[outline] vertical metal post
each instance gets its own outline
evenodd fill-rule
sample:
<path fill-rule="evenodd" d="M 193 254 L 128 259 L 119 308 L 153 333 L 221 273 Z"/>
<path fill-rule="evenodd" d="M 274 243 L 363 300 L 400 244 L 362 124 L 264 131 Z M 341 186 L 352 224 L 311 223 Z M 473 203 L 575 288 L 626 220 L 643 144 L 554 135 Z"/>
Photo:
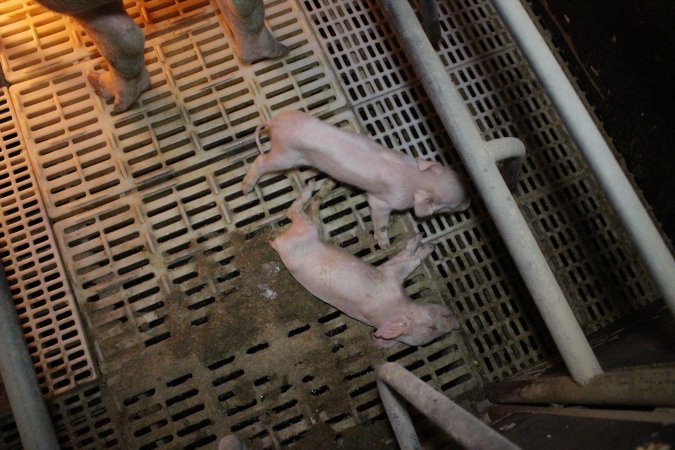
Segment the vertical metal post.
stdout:
<path fill-rule="evenodd" d="M 48 411 L 44 402 L 43 395 L 39 387 L 30 356 L 17 317 L 16 308 L 12 299 L 4 271 L 0 267 L 0 376 L 3 381 L 9 399 L 16 424 L 19 431 L 23 447 L 27 450 L 54 450 L 59 448 Z"/>
<path fill-rule="evenodd" d="M 560 353 L 573 378 L 577 383 L 584 384 L 603 371 L 600 366 L 545 258 L 496 166 L 492 149 L 499 145 L 500 140 L 485 142 L 443 65 L 425 35 L 423 30 L 407 0 L 380 0 L 383 8 L 440 118 L 451 137 L 461 158 L 481 196 L 539 310 Z"/>
<path fill-rule="evenodd" d="M 527 12 L 519 0 L 493 0 L 496 9 L 527 59 L 577 145 L 585 157 L 594 175 L 650 272 L 671 310 L 675 315 L 675 261 L 667 246 L 589 113 Z"/>

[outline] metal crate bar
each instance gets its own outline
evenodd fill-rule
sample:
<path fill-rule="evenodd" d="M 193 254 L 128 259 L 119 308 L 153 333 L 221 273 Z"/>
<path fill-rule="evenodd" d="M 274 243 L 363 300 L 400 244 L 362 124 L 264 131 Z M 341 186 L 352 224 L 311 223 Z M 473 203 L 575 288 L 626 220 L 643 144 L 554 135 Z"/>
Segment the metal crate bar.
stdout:
<path fill-rule="evenodd" d="M 493 147 L 501 145 L 502 139 L 485 142 L 439 58 L 431 45 L 407 0 L 382 0 L 382 6 L 397 33 L 398 37 L 438 114 L 451 137 L 469 173 L 516 264 L 574 380 L 582 385 L 603 372 L 566 299 L 495 163 Z"/>
<path fill-rule="evenodd" d="M 522 4 L 519 0 L 494 0 L 495 7 L 539 79 L 545 91 L 550 97 L 574 140 L 586 159 L 594 175 L 638 251 L 671 310 L 675 315 L 675 260 L 632 186 L 587 110 Z"/>
<path fill-rule="evenodd" d="M 397 363 L 384 363 L 377 371 L 377 386 L 388 416 L 400 447 L 405 450 L 416 450 L 422 448 L 406 409 L 394 393 L 399 394 L 455 440 L 462 448 L 498 450 L 516 450 L 520 448 L 485 424 L 439 392 L 435 390 Z"/>
<path fill-rule="evenodd" d="M 6 388 L 7 393 L 24 448 L 28 450 L 39 449 L 57 448 L 56 439 L 50 417 L 48 413 L 34 372 L 31 358 L 24 341 L 23 332 L 18 322 L 15 307 L 4 272 L 0 267 L 0 343 L 0 375 Z"/>

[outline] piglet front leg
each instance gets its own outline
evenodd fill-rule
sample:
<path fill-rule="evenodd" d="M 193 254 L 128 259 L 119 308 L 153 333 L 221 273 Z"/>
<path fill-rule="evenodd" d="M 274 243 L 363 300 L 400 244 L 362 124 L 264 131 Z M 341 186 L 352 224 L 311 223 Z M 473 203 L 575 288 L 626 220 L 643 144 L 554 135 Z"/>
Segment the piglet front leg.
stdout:
<path fill-rule="evenodd" d="M 422 244 L 422 233 L 418 233 L 408 240 L 404 249 L 380 266 L 380 270 L 388 277 L 390 277 L 401 283 L 420 265 L 422 261 L 434 251 L 435 247 L 433 244 Z"/>

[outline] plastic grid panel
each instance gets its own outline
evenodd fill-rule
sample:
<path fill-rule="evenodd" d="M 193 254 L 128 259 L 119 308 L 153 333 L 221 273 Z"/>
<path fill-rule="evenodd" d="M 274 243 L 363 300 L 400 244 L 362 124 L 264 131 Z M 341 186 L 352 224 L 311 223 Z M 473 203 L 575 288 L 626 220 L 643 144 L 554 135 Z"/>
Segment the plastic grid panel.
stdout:
<path fill-rule="evenodd" d="M 0 65 L 7 80 L 12 84 L 28 80 L 98 56 L 98 52 L 89 38 L 73 19 L 48 10 L 36 2 L 29 0 L 1 0 L 0 6 Z M 175 22 L 184 21 L 189 17 L 201 13 L 212 13 L 215 9 L 208 0 L 142 0 L 123 2 L 128 13 L 147 36 L 163 31 Z"/>
<path fill-rule="evenodd" d="M 416 79 L 407 57 L 396 40 L 395 36 L 376 0 L 363 1 L 303 0 L 305 11 L 341 79 L 352 102 L 356 105 L 408 85 Z M 495 52 L 502 51 L 509 40 L 504 28 L 499 25 L 496 13 L 489 3 L 475 0 L 455 0 L 446 2 L 438 2 L 442 38 L 437 47 L 440 58 L 447 67 L 452 68 L 477 61 Z"/>
<path fill-rule="evenodd" d="M 121 444 L 115 427 L 114 412 L 107 404 L 100 386 L 95 384 L 85 387 L 79 388 L 71 392 L 49 400 L 47 404 L 61 450 L 80 449 L 124 448 Z M 23 449 L 18 431 L 11 415 L 0 420 L 0 448 L 7 450 L 18 450 Z"/>
<path fill-rule="evenodd" d="M 76 237 L 63 237 L 62 248 L 74 242 L 78 260 L 69 270 L 92 295 L 91 304 L 108 297 L 107 312 L 83 306 L 92 328 L 98 327 L 99 351 L 108 352 L 110 393 L 129 422 L 123 428 L 125 444 L 143 448 L 212 445 L 213 436 L 234 432 L 255 445 L 266 448 L 310 443 L 317 429 L 327 425 L 344 439 L 355 425 L 368 434 L 368 425 L 384 418 L 373 381 L 373 370 L 383 359 L 369 347 L 367 328 L 336 312 L 325 309 L 318 319 L 266 323 L 267 331 L 256 325 L 242 340 L 231 342 L 222 333 L 240 313 L 227 323 L 228 310 L 213 292 L 228 294 L 246 269 L 237 258 L 244 247 L 249 254 L 256 251 L 251 235 L 284 222 L 280 213 L 296 195 L 300 179 L 315 175 L 308 171 L 265 178 L 245 200 L 237 188 L 256 151 L 250 147 L 234 145 L 223 160 L 88 213 L 66 219 Z M 452 397 L 479 384 L 466 361 L 478 353 L 484 378 L 500 379 L 541 358 L 543 337 L 536 334 L 543 326 L 532 326 L 532 307 L 513 298 L 525 298 L 524 288 L 511 280 L 508 257 L 495 237 L 495 229 L 472 208 L 471 215 L 450 217 L 449 226 L 430 235 L 439 246 L 432 259 L 410 278 L 406 288 L 416 298 L 440 298 L 460 312 L 471 349 L 465 348 L 455 332 L 424 348 L 394 347 L 386 358 L 398 361 Z M 560 203 L 561 195 L 576 199 L 573 208 L 588 213 L 599 210 L 596 188 L 560 169 L 571 165 L 558 159 L 571 158 L 555 122 L 545 122 L 549 109 L 544 108 L 541 116 L 519 122 L 531 132 L 525 138 L 529 151 L 536 142 L 538 151 L 526 161 L 527 178 L 520 185 L 523 210 L 546 223 L 537 234 L 553 243 L 570 223 L 547 211 Z M 395 102 L 412 103 L 419 114 L 411 121 L 392 112 L 377 136 L 386 145 L 444 160 L 441 143 L 447 142 L 434 117 L 427 117 L 423 98 L 415 87 L 394 93 L 400 97 L 395 101 L 388 95 L 371 104 L 382 110 Z M 325 203 L 324 226 L 332 240 L 372 263 L 381 262 L 387 255 L 373 245 L 367 208 L 363 195 L 340 187 Z M 581 220 L 583 227 L 610 245 L 610 252 L 596 255 L 622 267 L 628 275 L 636 273 L 629 260 L 616 262 L 623 253 L 622 238 L 613 234 L 613 224 L 601 212 Z M 492 111 L 476 119 L 486 124 L 485 133 L 513 131 L 511 122 L 517 114 L 534 115 L 540 98 L 534 93 L 522 104 L 510 105 L 498 122 Z M 139 339 L 127 350 L 113 347 L 120 328 L 125 333 L 151 336 L 149 344 Z M 395 222 L 392 232 L 397 242 L 425 223 L 413 225 L 404 214 Z M 101 255 L 107 252 L 116 275 L 127 276 L 127 283 L 114 286 L 103 272 Z M 139 254 L 149 260 L 148 266 L 165 268 L 138 283 Z M 263 270 L 254 287 L 263 297 L 276 289 Z M 241 237 L 246 245 L 235 248 L 214 228 L 217 223 L 229 225 L 227 235 Z M 152 310 L 153 300 L 143 303 L 154 287 L 165 293 L 166 303 Z M 453 72 L 469 96 L 472 77 Z M 478 83 L 488 83 L 507 66 L 485 77 L 477 71 Z M 555 174 L 542 180 L 539 170 L 548 162 Z M 282 360 L 295 370 L 276 378 Z M 291 292 L 293 302 L 303 301 L 301 292 L 277 289 L 279 294 Z M 331 385 L 325 367 L 344 379 Z M 278 313 L 291 307 L 269 303 L 266 308 Z M 176 343 L 195 339 L 199 345 L 185 349 Z M 126 381 L 129 366 L 145 368 Z M 577 259 L 570 273 L 577 273 L 586 263 Z M 362 106 L 358 111 L 359 118 L 375 117 Z M 631 289 L 648 293 L 649 287 L 636 282 Z M 137 316 L 110 313 L 128 307 Z M 417 136 L 431 128 L 432 142 Z M 567 254 L 553 252 L 553 260 L 563 262 Z M 174 339 L 151 340 L 167 331 Z M 102 246 L 86 244 L 102 235 Z M 128 331 L 123 329 L 130 316 L 135 324 Z M 263 319 L 276 316 L 260 308 Z M 332 399 L 349 400 L 349 408 L 337 402 Z M 367 127 L 371 133 L 379 127 L 373 122 Z M 209 279 L 215 269 L 223 276 Z M 488 60 L 509 54 L 496 52 Z M 181 323 L 160 317 L 179 317 Z M 74 224 L 86 216 L 80 229 Z M 151 239 L 132 236 L 135 231 Z M 485 113 L 477 105 L 474 114 Z M 128 359 L 133 352 L 139 360 Z"/>
<path fill-rule="evenodd" d="M 370 329 L 336 311 L 300 289 L 266 243 L 287 222 L 282 213 L 297 196 L 298 188 L 314 171 L 264 177 L 251 195 L 243 196 L 239 190 L 242 178 L 258 150 L 245 147 L 239 157 L 213 164 L 144 193 L 131 194 L 121 201 L 57 223 L 63 237 L 61 244 L 74 263 L 68 266 L 100 353 L 103 371 L 123 416 L 130 418 L 125 430 L 126 444 L 143 449 L 161 446 L 194 448 L 211 445 L 215 438 L 232 431 L 257 448 L 278 448 L 311 438 L 316 433 L 339 435 L 354 427 L 385 419 L 374 382 L 374 367 L 386 360 L 398 361 L 453 398 L 479 385 L 469 356 L 456 331 L 422 348 L 399 345 L 383 352 L 371 346 Z M 323 232 L 331 241 L 372 264 L 380 264 L 396 250 L 379 250 L 373 240 L 365 194 L 338 186 L 322 204 Z M 406 291 L 417 301 L 449 302 L 445 289 L 439 289 L 431 276 L 432 266 L 425 264 L 406 281 Z M 407 215 L 400 215 L 390 231 L 397 248 L 414 232 Z M 344 112 L 332 120 L 354 130 L 353 117 Z M 386 428 L 375 439 L 390 439 Z M 127 371 L 128 366 L 140 368 L 132 375 Z"/>
<path fill-rule="evenodd" d="M 487 44 L 479 47 L 486 56 L 465 61 L 447 69 L 486 140 L 515 135 L 525 142 L 528 152 L 519 184 L 519 201 L 530 220 L 535 234 L 548 253 L 554 271 L 565 289 L 580 322 L 588 333 L 659 297 L 624 235 L 613 232 L 619 227 L 577 151 L 573 146 L 523 59 L 511 44 L 499 51 Z M 469 284 L 473 286 L 490 285 L 484 292 L 460 295 L 455 305 L 465 316 L 470 334 L 479 336 L 473 341 L 473 350 L 484 357 L 485 376 L 492 380 L 508 376 L 540 359 L 545 353 L 545 344 L 534 329 L 543 327 L 525 289 L 517 290 L 506 278 L 519 278 L 513 266 L 505 261 L 501 264 L 480 268 L 490 275 L 473 279 Z M 413 156 L 431 158 L 457 166 L 452 144 L 420 86 L 413 85 L 387 92 L 374 99 L 357 103 L 356 112 L 371 136 L 384 145 L 401 150 Z M 452 292 L 460 292 L 452 285 L 467 268 L 485 262 L 498 253 L 483 248 L 483 244 L 499 247 L 496 231 L 484 229 L 486 210 L 474 192 L 472 206 L 468 212 L 441 216 L 416 221 L 418 229 L 425 233 L 426 239 L 446 247 L 438 266 Z M 480 295 L 486 295 L 500 305 L 485 317 L 470 304 Z M 488 33 L 485 39 L 504 44 L 510 44 L 498 23 L 491 22 L 495 35 Z M 450 249 L 464 248 L 468 260 L 459 257 L 454 261 Z M 491 338 L 479 330 L 486 324 L 491 324 Z M 587 251 L 574 242 L 580 241 L 596 251 Z M 391 54 L 373 57 L 386 60 Z M 466 233 L 475 236 L 466 243 Z M 463 244 L 448 242 L 458 238 Z M 619 281 L 626 291 L 616 288 Z M 360 63 L 374 65 L 371 59 Z M 507 312 L 518 310 L 517 314 L 510 316 Z"/>
<path fill-rule="evenodd" d="M 375 0 L 368 0 L 363 2 L 319 0 L 302 0 L 304 9 L 325 51 L 331 58 L 333 66 L 341 79 L 346 92 L 353 104 L 381 94 L 405 85 L 414 78 L 414 74 L 403 52 L 394 39 L 394 34 Z"/>
<path fill-rule="evenodd" d="M 468 336 L 470 345 L 480 362 L 479 367 L 485 379 L 496 381 L 510 376 L 542 359 L 547 353 L 544 331 L 545 325 L 538 316 L 526 289 L 515 275 L 509 255 L 501 242 L 494 238 L 497 229 L 487 220 L 474 222 L 469 226 L 457 230 L 435 240 L 437 248 L 433 256 L 439 276 L 445 280 L 456 312 Z"/>
<path fill-rule="evenodd" d="M 26 154 L 26 149 L 17 128 L 17 118 L 8 101 L 7 88 L 1 88 L 0 96 L 0 255 L 9 286 L 33 361 L 40 385 L 44 393 L 49 396 L 72 389 L 77 384 L 94 379 L 96 376 L 74 300 L 39 193 L 36 188 L 36 180 Z"/>
<path fill-rule="evenodd" d="M 518 200 L 530 224 L 580 323 L 587 334 L 597 331 L 636 310 L 660 298 L 658 292 L 634 250 L 626 244 L 625 232 L 617 227 L 615 220 L 598 201 L 602 194 L 597 186 L 586 177 L 579 177 L 546 191 L 538 191 L 536 195 L 523 196 Z"/>
<path fill-rule="evenodd" d="M 325 313 L 309 323 L 272 321 L 262 335 L 246 337 L 235 351 L 226 340 L 217 340 L 208 351 L 203 347 L 177 360 L 165 347 L 134 362 L 134 366 L 160 368 L 161 377 L 140 371 L 131 375 L 123 373 L 113 374 L 110 379 L 124 378 L 109 395 L 115 396 L 121 416 L 130 418 L 125 437 L 127 445 L 137 448 L 174 447 L 195 448 L 208 446 L 225 434 L 235 433 L 252 448 L 281 448 L 294 444 L 311 448 L 319 435 L 328 443 L 338 441 L 354 427 L 366 427 L 378 422 L 384 427 L 372 438 L 378 448 L 392 437 L 386 429 L 385 413 L 375 386 L 375 367 L 386 361 L 397 361 L 448 396 L 455 397 L 476 386 L 476 377 L 466 359 L 462 342 L 454 332 L 422 348 L 398 346 L 383 352 L 370 346 L 370 332 L 361 325 L 326 306 Z M 200 327 L 192 337 L 197 340 L 222 336 L 216 331 Z M 413 283 L 411 291 L 419 290 L 419 283 Z"/>
<path fill-rule="evenodd" d="M 240 189 L 242 179 L 258 152 L 254 145 L 242 146 L 238 153 L 229 158 L 188 173 L 145 192 L 135 192 L 84 214 L 73 216 L 57 223 L 56 228 L 78 300 L 94 334 L 101 361 L 105 365 L 135 348 L 155 345 L 169 338 L 173 324 L 166 318 L 172 308 L 185 309 L 187 323 L 198 325 L 208 322 L 208 312 L 214 304 L 233 292 L 245 281 L 241 281 L 242 236 L 282 218 L 285 210 L 295 198 L 304 180 L 317 172 L 308 171 L 264 177 L 251 194 L 243 195 Z M 346 202 L 352 206 L 342 208 L 339 218 L 368 207 L 363 194 L 342 196 L 340 204 Z M 337 232 L 343 233 L 359 227 L 364 234 L 370 215 L 365 211 L 359 219 L 341 225 Z M 355 129 L 352 114 L 343 113 L 332 119 L 339 124 Z"/>
<path fill-rule="evenodd" d="M 344 107 L 346 100 L 294 3 L 283 1 L 268 6 L 269 23 L 274 32 L 292 51 L 285 60 L 261 62 L 250 66 L 240 64 L 234 54 L 219 17 L 209 17 L 189 26 L 146 42 L 146 60 L 151 77 L 152 89 L 141 96 L 140 107 L 111 117 L 110 106 L 103 103 L 86 81 L 86 73 L 95 63 L 84 63 L 10 88 L 15 103 L 27 119 L 22 124 L 51 218 L 58 219 L 87 205 L 101 203 L 141 185 L 223 156 L 227 150 L 249 136 L 258 124 L 283 108 L 303 109 L 318 115 Z"/>

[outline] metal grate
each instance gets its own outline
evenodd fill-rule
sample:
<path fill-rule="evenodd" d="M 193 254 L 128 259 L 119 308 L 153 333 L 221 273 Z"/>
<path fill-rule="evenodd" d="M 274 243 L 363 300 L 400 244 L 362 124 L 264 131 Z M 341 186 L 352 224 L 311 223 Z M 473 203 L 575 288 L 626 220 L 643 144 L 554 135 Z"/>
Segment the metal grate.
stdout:
<path fill-rule="evenodd" d="M 71 390 L 75 385 L 91 380 L 96 376 L 71 290 L 55 244 L 55 240 L 35 184 L 35 178 L 26 154 L 26 148 L 16 127 L 18 120 L 8 101 L 7 88 L 0 88 L 0 256 L 20 321 L 42 390 L 48 396 Z"/>
<path fill-rule="evenodd" d="M 87 71 L 96 66 L 95 62 L 85 63 L 11 87 L 14 102 L 27 119 L 22 122 L 23 131 L 35 165 L 50 218 L 58 219 L 91 204 L 99 204 L 141 185 L 222 156 L 223 152 L 251 134 L 256 125 L 283 108 L 302 109 L 318 115 L 345 106 L 345 99 L 299 11 L 291 2 L 283 1 L 268 5 L 269 25 L 291 51 L 286 60 L 261 62 L 251 66 L 239 65 L 219 17 L 210 17 L 146 42 L 146 60 L 151 77 L 152 89 L 141 96 L 139 107 L 118 115 L 111 115 L 109 105 L 104 104 L 85 80 Z"/>

